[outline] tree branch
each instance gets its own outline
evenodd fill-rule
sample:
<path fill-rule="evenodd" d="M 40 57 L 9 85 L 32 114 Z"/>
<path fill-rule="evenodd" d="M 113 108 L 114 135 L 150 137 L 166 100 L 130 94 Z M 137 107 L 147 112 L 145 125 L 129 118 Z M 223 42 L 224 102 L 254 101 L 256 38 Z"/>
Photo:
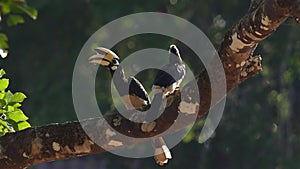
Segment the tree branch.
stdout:
<path fill-rule="evenodd" d="M 23 168 L 32 165 L 44 162 L 76 157 L 90 154 L 102 152 L 106 150 L 130 145 L 136 143 L 133 139 L 121 142 L 109 129 L 103 130 L 105 124 L 102 119 L 88 119 L 80 123 L 78 122 L 70 122 L 62 124 L 52 124 L 45 126 L 31 128 L 26 130 L 14 133 L 10 133 L 0 138 L 0 163 L 1 167 L 9 169 Z M 246 79 L 262 70 L 260 56 L 253 56 L 253 53 L 259 43 L 270 35 L 282 23 L 289 17 L 299 18 L 300 0 L 252 0 L 248 13 L 235 25 L 227 33 L 218 51 L 226 74 L 227 92 L 234 88 Z M 200 119 L 209 109 L 211 104 L 216 104 L 211 102 L 211 90 L 209 78 L 207 72 L 203 71 L 197 78 L 197 83 L 199 87 L 200 97 L 201 102 L 188 98 L 196 93 L 190 84 L 186 85 L 182 92 L 186 92 L 187 96 L 181 100 L 179 91 L 169 97 L 168 100 L 169 105 L 153 127 L 149 132 L 143 132 L 141 129 L 142 124 L 133 122 L 124 118 L 117 114 L 106 115 L 105 119 L 115 130 L 128 136 L 140 138 L 145 138 L 158 135 L 168 129 L 174 122 L 179 113 L 185 113 L 185 119 L 180 124 L 176 124 L 176 128 L 168 132 L 175 132 L 189 125 L 190 120 L 196 116 Z M 97 140 L 104 140 L 105 144 L 100 147 L 91 140 L 86 134 L 83 129 L 91 130 L 92 127 L 92 138 Z M 220 101 L 224 96 L 218 96 Z"/>

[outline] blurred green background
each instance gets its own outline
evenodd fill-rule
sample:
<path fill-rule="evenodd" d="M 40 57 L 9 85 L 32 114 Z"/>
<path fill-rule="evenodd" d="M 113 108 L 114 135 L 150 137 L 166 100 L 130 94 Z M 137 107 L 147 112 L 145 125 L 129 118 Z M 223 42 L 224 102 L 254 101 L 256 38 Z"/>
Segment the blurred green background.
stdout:
<path fill-rule="evenodd" d="M 226 31 L 246 13 L 250 2 L 234 0 L 228 1 L 214 0 L 210 1 L 188 0 L 154 0 L 150 1 L 130 0 L 117 1 L 99 0 L 43 0 L 39 1 L 29 0 L 28 3 L 39 10 L 38 19 L 34 21 L 27 17 L 25 24 L 14 27 L 5 27 L 1 30 L 8 35 L 10 48 L 8 57 L 0 60 L 0 67 L 5 69 L 11 81 L 10 87 L 11 91 L 23 91 L 28 97 L 22 106 L 33 127 L 50 123 L 76 120 L 76 114 L 73 107 L 72 98 L 72 76 L 74 64 L 82 46 L 93 33 L 108 22 L 128 14 L 153 11 L 173 14 L 186 19 L 200 28 L 218 48 Z M 228 95 L 226 106 L 221 122 L 212 138 L 203 144 L 198 143 L 198 137 L 201 130 L 201 123 L 195 125 L 184 141 L 172 149 L 173 159 L 164 168 L 178 169 L 182 168 L 221 169 L 268 169 L 300 169 L 300 123 L 298 122 L 300 114 L 300 29 L 292 20 L 288 20 L 274 33 L 267 39 L 260 44 L 255 53 L 262 54 L 264 71 L 258 75 L 246 81 Z M 38 169 L 59 169 L 63 168 L 84 169 L 140 169 L 160 168 L 155 162 L 153 158 L 139 159 L 132 159 L 121 157 L 108 153 L 103 153 L 79 158 L 42 164 L 32 167 Z M 155 35 L 143 35 L 126 39 L 115 46 L 114 50 L 123 58 L 138 50 L 151 47 L 167 49 L 170 43 L 176 43 L 179 47 L 184 58 L 195 73 L 201 71 L 201 62 L 192 61 L 193 55 L 187 47 L 171 38 Z M 98 101 L 103 103 L 105 110 L 111 110 L 111 99 L 107 99 L 107 95 L 99 90 L 97 94 Z M 145 75 L 138 76 L 149 91 L 151 85 L 151 72 L 145 72 Z M 107 79 L 107 83 L 101 84 L 109 89 L 109 72 L 103 68 L 98 71 L 106 71 L 102 78 Z"/>

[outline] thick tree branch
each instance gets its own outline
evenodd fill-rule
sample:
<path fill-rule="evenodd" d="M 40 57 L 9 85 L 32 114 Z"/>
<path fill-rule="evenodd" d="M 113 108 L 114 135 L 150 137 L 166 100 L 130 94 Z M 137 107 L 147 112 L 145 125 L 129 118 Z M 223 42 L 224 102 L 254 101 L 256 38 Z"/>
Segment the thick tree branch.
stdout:
<path fill-rule="evenodd" d="M 112 149 L 137 143 L 133 139 L 126 141 L 120 141 L 110 129 L 103 130 L 105 124 L 102 119 L 90 119 L 81 123 L 77 122 L 73 122 L 62 124 L 53 124 L 45 126 L 37 127 L 14 133 L 8 134 L 0 138 L 0 163 L 1 167 L 9 169 L 22 168 L 38 163 L 81 156 L 105 151 L 105 149 Z M 268 37 L 283 22 L 289 17 L 299 18 L 300 0 L 252 0 L 252 3 L 247 14 L 227 33 L 218 51 L 226 74 L 227 92 L 237 86 L 246 79 L 262 70 L 260 56 L 252 56 L 257 44 Z M 143 138 L 158 135 L 173 125 L 174 121 L 179 114 L 183 112 L 185 119 L 180 124 L 176 124 L 176 128 L 168 132 L 175 132 L 187 126 L 193 117 L 201 118 L 209 110 L 211 103 L 211 89 L 208 74 L 204 71 L 197 77 L 197 83 L 199 87 L 200 97 L 201 102 L 191 99 L 195 92 L 190 83 L 186 85 L 183 90 L 187 96 L 181 100 L 179 91 L 168 98 L 169 106 L 159 118 L 157 122 L 149 132 L 142 132 L 140 123 L 135 123 L 116 114 L 108 115 L 105 120 L 117 131 L 132 137 Z M 89 138 L 84 131 L 83 128 L 90 131 L 95 142 L 100 139 L 104 143 L 101 148 Z M 220 99 L 225 96 L 219 96 Z"/>

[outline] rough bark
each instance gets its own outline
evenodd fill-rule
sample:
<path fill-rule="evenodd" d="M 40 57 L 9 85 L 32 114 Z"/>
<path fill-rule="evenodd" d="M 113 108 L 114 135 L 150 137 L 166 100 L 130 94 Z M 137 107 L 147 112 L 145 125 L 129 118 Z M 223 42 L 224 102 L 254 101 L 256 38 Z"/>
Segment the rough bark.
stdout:
<path fill-rule="evenodd" d="M 7 134 L 0 138 L 0 163 L 1 167 L 9 169 L 21 168 L 40 163 L 50 161 L 76 157 L 90 154 L 102 152 L 106 150 L 130 145 L 136 143 L 133 139 L 126 141 L 119 141 L 111 130 L 102 130 L 104 125 L 103 119 L 88 119 L 83 122 L 70 122 L 62 124 L 52 124 L 45 126 L 31 128 L 23 131 Z M 262 70 L 260 56 L 252 56 L 257 44 L 268 37 L 282 23 L 289 17 L 295 18 L 297 20 L 300 16 L 300 0 L 252 0 L 248 13 L 235 25 L 226 34 L 218 52 L 226 74 L 227 92 L 237 86 L 246 79 Z M 168 98 L 170 105 L 159 118 L 154 128 L 147 132 L 141 131 L 141 124 L 132 122 L 116 114 L 106 116 L 105 120 L 117 131 L 132 137 L 145 138 L 152 136 L 158 135 L 173 125 L 175 119 L 181 113 L 185 113 L 185 119 L 172 130 L 168 132 L 175 132 L 187 126 L 193 117 L 201 118 L 209 110 L 210 106 L 216 104 L 211 102 L 211 90 L 209 78 L 204 70 L 197 78 L 197 83 L 199 87 L 200 97 L 201 103 L 187 97 L 181 100 L 179 91 Z M 104 140 L 105 144 L 100 147 L 89 138 L 82 128 L 88 129 L 93 128 L 93 139 Z M 194 94 L 193 88 L 189 84 L 184 87 L 183 92 L 187 92 L 189 96 Z M 225 96 L 218 96 L 220 100 Z"/>

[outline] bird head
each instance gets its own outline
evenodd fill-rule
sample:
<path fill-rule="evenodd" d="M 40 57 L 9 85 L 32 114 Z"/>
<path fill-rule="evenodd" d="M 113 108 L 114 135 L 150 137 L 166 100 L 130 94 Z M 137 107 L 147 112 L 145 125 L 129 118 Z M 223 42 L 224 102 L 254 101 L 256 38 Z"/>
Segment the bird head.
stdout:
<path fill-rule="evenodd" d="M 170 63 L 180 63 L 180 64 L 182 63 L 182 59 L 181 59 L 179 51 L 177 47 L 175 47 L 177 46 L 173 44 L 171 45 L 170 45 L 169 49 L 170 57 L 169 59 Z"/>
<path fill-rule="evenodd" d="M 119 57 L 112 51 L 106 48 L 102 47 L 97 47 L 96 49 L 95 47 L 96 54 L 92 56 L 88 59 L 90 63 L 99 64 L 100 66 L 107 67 L 113 71 L 117 69 L 119 65 Z"/>

